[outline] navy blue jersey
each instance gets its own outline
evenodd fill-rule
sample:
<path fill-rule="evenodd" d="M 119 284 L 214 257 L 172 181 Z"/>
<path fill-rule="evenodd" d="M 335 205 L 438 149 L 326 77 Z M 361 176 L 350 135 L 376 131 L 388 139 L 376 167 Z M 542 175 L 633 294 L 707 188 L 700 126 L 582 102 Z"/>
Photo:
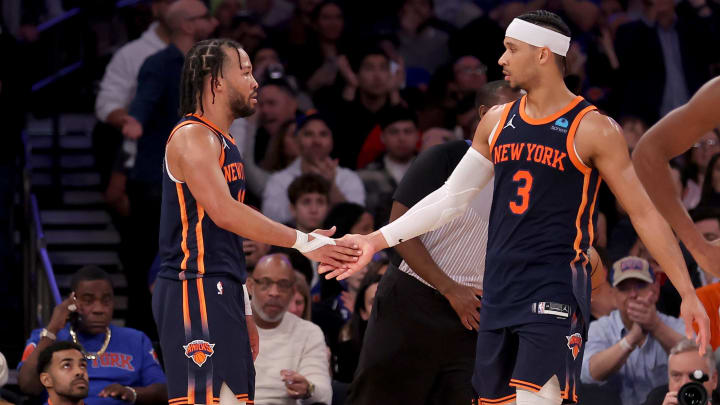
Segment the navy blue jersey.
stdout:
<path fill-rule="evenodd" d="M 229 276 L 244 283 L 246 278 L 245 261 L 242 246 L 243 238 L 216 225 L 191 193 L 187 185 L 172 178 L 165 163 L 163 167 L 162 199 L 160 225 L 159 251 L 162 268 L 158 276 L 177 280 L 192 279 L 207 276 Z M 246 188 L 243 159 L 232 137 L 225 134 L 204 117 L 192 114 L 182 118 L 171 133 L 168 143 L 178 129 L 186 125 L 203 125 L 214 132 L 222 144 L 222 151 L 218 162 L 227 183 L 230 196 L 243 203 Z"/>
<path fill-rule="evenodd" d="M 532 321 L 568 322 L 577 309 L 585 317 L 589 317 L 590 287 L 587 251 L 593 240 L 596 201 L 601 179 L 598 172 L 583 163 L 574 148 L 575 133 L 582 117 L 595 108 L 579 96 L 557 114 L 540 119 L 533 119 L 525 114 L 526 96 L 505 106 L 501 119 L 490 139 L 490 151 L 495 170 L 493 202 L 490 217 L 484 286 L 482 328 L 495 329 Z"/>

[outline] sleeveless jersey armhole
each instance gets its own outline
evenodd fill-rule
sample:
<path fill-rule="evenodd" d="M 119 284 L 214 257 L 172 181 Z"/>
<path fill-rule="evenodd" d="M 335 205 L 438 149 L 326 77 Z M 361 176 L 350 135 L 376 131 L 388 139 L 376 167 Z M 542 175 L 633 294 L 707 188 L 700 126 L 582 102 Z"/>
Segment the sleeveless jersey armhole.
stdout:
<path fill-rule="evenodd" d="M 167 149 L 165 152 L 164 159 L 164 163 L 166 172 L 168 176 L 174 183 L 183 184 L 184 184 L 184 182 L 176 179 L 172 174 L 169 167 L 167 159 Z"/>

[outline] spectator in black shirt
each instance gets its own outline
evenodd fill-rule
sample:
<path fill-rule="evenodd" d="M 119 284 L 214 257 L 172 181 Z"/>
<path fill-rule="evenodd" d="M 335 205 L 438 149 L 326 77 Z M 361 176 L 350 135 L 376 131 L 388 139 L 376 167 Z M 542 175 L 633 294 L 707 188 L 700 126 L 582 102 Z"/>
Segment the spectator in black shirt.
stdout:
<path fill-rule="evenodd" d="M 397 79 L 391 71 L 391 61 L 381 48 L 371 47 L 362 51 L 358 57 L 353 57 L 350 61 L 354 74 L 349 78 L 341 100 L 334 99 L 328 100 L 315 100 L 321 111 L 326 111 L 330 117 L 334 117 L 334 156 L 339 159 L 339 166 L 355 169 L 359 153 L 369 134 L 378 125 L 380 114 L 391 106 L 400 104 L 399 85 Z"/>
<path fill-rule="evenodd" d="M 382 130 L 381 139 L 386 148 L 386 152 L 363 170 L 358 173 L 364 184 L 366 193 L 366 207 L 374 215 L 375 223 L 379 225 L 386 224 L 389 217 L 392 203 L 392 197 L 398 184 L 410 166 L 417 152 L 417 145 L 419 137 L 416 115 L 411 111 L 402 107 L 396 106 L 387 110 L 380 118 L 380 125 Z"/>
<path fill-rule="evenodd" d="M 684 104 L 695 91 L 710 78 L 710 64 L 718 60 L 717 47 L 709 47 L 705 45 L 718 43 L 717 29 L 712 27 L 714 23 L 711 9 L 704 5 L 687 13 L 677 14 L 674 0 L 659 0 L 651 2 L 643 2 L 643 15 L 641 19 L 623 25 L 618 28 L 615 40 L 615 46 L 620 66 L 620 103 L 621 113 L 637 116 L 652 124 L 678 105 Z"/>

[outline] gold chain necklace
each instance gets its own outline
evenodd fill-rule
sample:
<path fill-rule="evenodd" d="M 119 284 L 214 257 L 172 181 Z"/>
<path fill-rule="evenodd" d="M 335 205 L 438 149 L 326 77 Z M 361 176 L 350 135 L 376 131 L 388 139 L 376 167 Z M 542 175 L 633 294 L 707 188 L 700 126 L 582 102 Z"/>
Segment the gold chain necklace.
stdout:
<path fill-rule="evenodd" d="M 98 358 L 96 357 L 102 356 L 105 352 L 109 344 L 111 337 L 111 331 L 109 327 L 106 330 L 106 334 L 104 342 L 101 348 L 96 353 L 90 352 L 86 352 L 83 348 L 83 354 L 87 360 L 94 360 Z M 78 341 L 76 332 L 70 326 L 69 332 L 72 338 L 73 343 L 77 344 L 82 346 Z"/>

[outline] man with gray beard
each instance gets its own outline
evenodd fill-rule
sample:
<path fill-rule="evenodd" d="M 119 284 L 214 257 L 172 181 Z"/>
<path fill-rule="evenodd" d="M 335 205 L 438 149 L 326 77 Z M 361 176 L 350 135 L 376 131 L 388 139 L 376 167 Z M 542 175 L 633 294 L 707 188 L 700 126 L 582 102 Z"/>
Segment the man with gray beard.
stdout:
<path fill-rule="evenodd" d="M 255 363 L 256 378 L 255 385 L 255 404 L 276 405 L 314 404 L 319 403 L 330 404 L 332 400 L 332 393 L 327 352 L 322 331 L 317 325 L 296 316 L 288 311 L 289 304 L 295 292 L 295 272 L 285 254 L 271 254 L 260 259 L 252 274 L 247 280 L 247 286 L 252 298 L 251 304 L 260 339 L 260 351 Z"/>

